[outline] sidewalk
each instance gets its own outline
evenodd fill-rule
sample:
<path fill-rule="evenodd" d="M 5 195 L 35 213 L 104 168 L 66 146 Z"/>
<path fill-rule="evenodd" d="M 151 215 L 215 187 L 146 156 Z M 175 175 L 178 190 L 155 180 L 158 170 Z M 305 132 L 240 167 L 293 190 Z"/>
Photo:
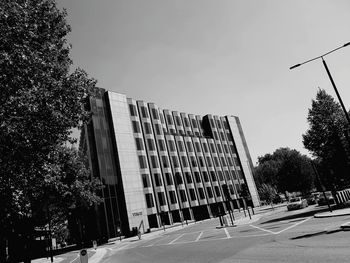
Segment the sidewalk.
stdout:
<path fill-rule="evenodd" d="M 318 213 L 314 215 L 315 218 L 319 218 L 332 217 L 341 216 L 350 215 L 350 208 L 345 208 L 341 209 L 334 210 L 331 212 L 327 211 L 329 212 Z"/>

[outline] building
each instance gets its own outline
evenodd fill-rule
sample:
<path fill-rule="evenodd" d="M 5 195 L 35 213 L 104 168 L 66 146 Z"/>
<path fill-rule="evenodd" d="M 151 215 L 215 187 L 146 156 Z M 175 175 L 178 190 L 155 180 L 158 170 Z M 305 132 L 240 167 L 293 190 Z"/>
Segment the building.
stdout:
<path fill-rule="evenodd" d="M 222 117 L 210 114 L 202 116 L 161 109 L 157 105 L 128 98 L 122 94 L 102 90 L 100 95 L 90 99 L 91 121 L 83 128 L 81 140 L 81 148 L 88 153 L 90 165 L 93 176 L 100 178 L 105 186 L 101 194 L 104 200 L 103 204 L 96 208 L 96 222 L 93 228 L 97 229 L 97 235 L 110 238 L 120 235 L 130 235 L 135 226 L 143 231 L 188 220 L 200 220 L 212 217 L 230 209 L 236 209 L 243 206 L 243 201 L 240 195 L 242 186 L 249 189 L 250 195 L 248 202 L 255 206 L 259 206 L 259 199 L 252 173 L 253 166 L 240 122 L 238 117 L 230 116 Z"/>

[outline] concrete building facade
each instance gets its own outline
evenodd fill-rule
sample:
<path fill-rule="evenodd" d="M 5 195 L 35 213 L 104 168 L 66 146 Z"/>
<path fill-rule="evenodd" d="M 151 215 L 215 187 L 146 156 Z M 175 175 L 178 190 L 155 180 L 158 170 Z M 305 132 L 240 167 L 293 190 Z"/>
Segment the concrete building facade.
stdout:
<path fill-rule="evenodd" d="M 91 120 L 84 128 L 81 138 L 81 146 L 88 154 L 92 175 L 99 178 L 105 186 L 101 193 L 104 203 L 95 208 L 97 235 L 111 238 L 120 235 L 130 235 L 135 227 L 143 231 L 188 220 L 201 220 L 212 217 L 231 209 L 237 209 L 245 206 L 241 196 L 242 185 L 247 186 L 250 196 L 248 203 L 258 207 L 260 203 L 252 173 L 253 166 L 239 118 L 234 116 L 218 116 L 210 114 L 202 116 L 162 109 L 155 104 L 132 99 L 118 93 L 102 90 L 100 96 L 90 98 Z"/>

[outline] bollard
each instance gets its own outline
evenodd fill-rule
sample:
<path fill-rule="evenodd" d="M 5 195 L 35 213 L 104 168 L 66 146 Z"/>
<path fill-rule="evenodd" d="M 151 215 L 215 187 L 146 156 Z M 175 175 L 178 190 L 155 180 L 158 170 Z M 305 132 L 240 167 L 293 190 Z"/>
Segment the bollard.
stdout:
<path fill-rule="evenodd" d="M 86 249 L 82 249 L 80 252 L 80 263 L 88 263 L 88 256 L 87 251 Z"/>
<path fill-rule="evenodd" d="M 93 247 L 96 251 L 97 247 L 97 241 L 95 240 L 93 240 Z"/>

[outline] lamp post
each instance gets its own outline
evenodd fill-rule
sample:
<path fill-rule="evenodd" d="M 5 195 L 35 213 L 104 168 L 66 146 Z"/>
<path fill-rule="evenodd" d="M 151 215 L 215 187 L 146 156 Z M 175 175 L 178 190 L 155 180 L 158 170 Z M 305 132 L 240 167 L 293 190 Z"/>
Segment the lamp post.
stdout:
<path fill-rule="evenodd" d="M 348 130 L 350 126 L 350 118 L 341 98 L 334 81 L 332 76 L 327 65 L 325 60 L 324 59 L 325 56 L 338 50 L 345 47 L 350 45 L 350 42 L 349 42 L 345 44 L 344 45 L 330 51 L 322 55 L 306 61 L 302 63 L 294 65 L 295 66 L 290 67 L 290 69 L 293 69 L 302 65 L 321 58 L 329 78 L 335 91 L 342 108 L 342 110 L 343 110 L 348 123 Z"/>

